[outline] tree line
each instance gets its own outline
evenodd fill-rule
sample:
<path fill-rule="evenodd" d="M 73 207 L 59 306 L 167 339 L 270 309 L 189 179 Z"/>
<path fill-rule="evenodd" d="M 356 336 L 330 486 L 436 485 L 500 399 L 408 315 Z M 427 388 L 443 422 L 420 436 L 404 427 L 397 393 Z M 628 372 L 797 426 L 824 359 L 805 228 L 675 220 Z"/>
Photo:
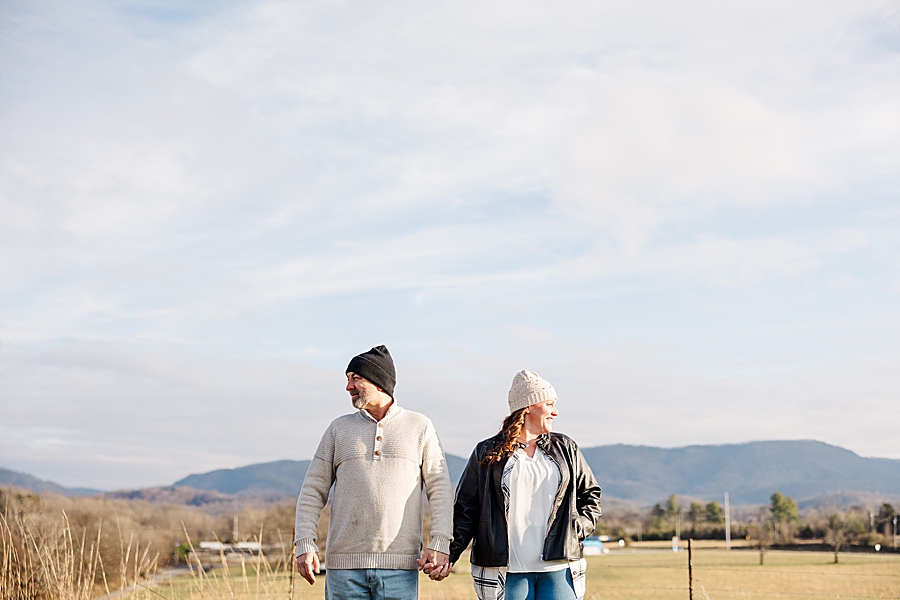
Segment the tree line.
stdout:
<path fill-rule="evenodd" d="M 801 513 L 795 499 L 776 491 L 770 498 L 770 504 L 756 509 L 732 508 L 730 538 L 748 540 L 760 550 L 761 562 L 765 560 L 765 553 L 772 547 L 793 545 L 804 541 L 819 540 L 833 549 L 837 563 L 840 551 L 851 545 L 876 546 L 886 550 L 893 549 L 894 517 L 898 514 L 890 503 L 885 502 L 874 512 L 858 506 L 845 511 L 833 509 L 807 509 Z M 666 501 L 655 505 L 647 511 L 619 510 L 605 516 L 598 527 L 598 533 L 629 541 L 669 540 L 674 537 L 682 539 L 726 539 L 726 520 L 724 507 L 717 501 L 702 502 L 694 500 L 686 504 L 675 494 L 671 494 Z"/>

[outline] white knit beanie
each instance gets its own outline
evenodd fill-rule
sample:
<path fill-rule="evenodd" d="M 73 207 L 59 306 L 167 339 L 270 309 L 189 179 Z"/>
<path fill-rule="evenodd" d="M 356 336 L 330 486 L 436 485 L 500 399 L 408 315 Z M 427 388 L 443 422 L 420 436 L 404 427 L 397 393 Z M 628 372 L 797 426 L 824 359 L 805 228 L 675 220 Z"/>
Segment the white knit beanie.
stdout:
<path fill-rule="evenodd" d="M 556 391 L 550 383 L 535 373 L 523 369 L 515 375 L 508 396 L 508 402 L 511 413 L 543 401 L 557 399 Z"/>

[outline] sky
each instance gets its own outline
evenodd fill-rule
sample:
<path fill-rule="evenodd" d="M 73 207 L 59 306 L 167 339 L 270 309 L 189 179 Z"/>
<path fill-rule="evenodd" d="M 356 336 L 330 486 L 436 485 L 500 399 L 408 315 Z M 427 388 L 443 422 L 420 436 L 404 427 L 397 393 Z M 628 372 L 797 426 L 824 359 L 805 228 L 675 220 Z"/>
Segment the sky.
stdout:
<path fill-rule="evenodd" d="M 309 459 L 330 420 L 352 411 L 343 373 L 352 355 L 386 344 L 397 362 L 397 404 L 432 417 L 446 452 L 462 456 L 498 429 L 513 374 L 526 367 L 551 381 L 560 396 L 556 427 L 585 447 L 617 443 L 671 447 L 778 439 L 816 439 L 870 456 L 900 459 L 900 7 L 889 1 L 579 2 L 327 2 L 11 1 L 0 3 L 0 466 L 68 485 L 108 490 L 170 484 L 191 473 L 281 459 Z"/>

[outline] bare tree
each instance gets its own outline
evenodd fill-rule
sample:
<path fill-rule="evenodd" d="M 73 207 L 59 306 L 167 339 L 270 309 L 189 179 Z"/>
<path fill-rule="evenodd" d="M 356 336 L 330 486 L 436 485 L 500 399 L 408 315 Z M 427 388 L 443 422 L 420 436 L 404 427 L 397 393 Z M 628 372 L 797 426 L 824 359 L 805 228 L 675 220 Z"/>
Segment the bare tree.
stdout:
<path fill-rule="evenodd" d="M 825 542 L 833 547 L 834 553 L 834 562 L 836 565 L 839 561 L 839 553 L 841 548 L 846 544 L 848 536 L 848 532 L 846 524 L 838 513 L 834 513 L 828 519 L 826 529 Z"/>
<path fill-rule="evenodd" d="M 764 565 L 765 556 L 775 539 L 776 535 L 776 527 L 769 510 L 764 508 L 760 510 L 759 518 L 758 522 L 751 524 L 749 528 L 750 536 L 759 552 L 760 565 Z"/>
<path fill-rule="evenodd" d="M 667 501 L 665 510 L 667 515 L 672 521 L 672 525 L 676 536 L 680 537 L 680 522 L 682 515 L 682 506 L 681 502 L 676 494 L 671 494 Z"/>

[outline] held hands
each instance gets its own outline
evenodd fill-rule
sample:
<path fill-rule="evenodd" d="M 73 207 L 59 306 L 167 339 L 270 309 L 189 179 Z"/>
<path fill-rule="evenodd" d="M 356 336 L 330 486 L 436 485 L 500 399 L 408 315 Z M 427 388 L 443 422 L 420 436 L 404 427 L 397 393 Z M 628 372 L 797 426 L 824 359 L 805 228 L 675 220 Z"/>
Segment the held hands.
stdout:
<path fill-rule="evenodd" d="M 421 558 L 417 560 L 420 569 L 434 581 L 440 581 L 448 576 L 453 565 L 449 560 L 449 555 L 432 549 L 426 549 Z"/>
<path fill-rule="evenodd" d="M 297 556 L 296 560 L 297 568 L 301 576 L 308 581 L 311 586 L 317 581 L 315 575 L 320 572 L 320 564 L 318 556 L 316 552 L 307 552 Z"/>
<path fill-rule="evenodd" d="M 452 565 L 449 561 L 449 555 L 430 549 L 426 549 L 421 558 L 417 560 L 420 569 L 434 581 L 441 581 L 449 575 Z M 315 583 L 316 576 L 320 571 L 320 562 L 316 552 L 307 552 L 298 556 L 296 562 L 299 573 L 311 585 Z"/>

